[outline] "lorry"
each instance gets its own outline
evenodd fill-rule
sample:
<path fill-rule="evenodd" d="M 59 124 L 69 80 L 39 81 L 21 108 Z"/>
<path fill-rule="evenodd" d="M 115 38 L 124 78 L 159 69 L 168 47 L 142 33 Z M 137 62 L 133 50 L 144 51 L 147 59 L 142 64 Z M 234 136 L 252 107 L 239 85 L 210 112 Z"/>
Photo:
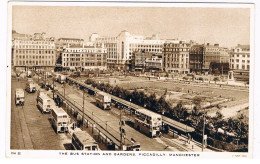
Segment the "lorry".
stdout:
<path fill-rule="evenodd" d="M 64 75 L 60 74 L 58 78 L 58 82 L 61 84 L 64 84 L 66 80 L 66 75 Z"/>
<path fill-rule="evenodd" d="M 18 105 L 22 105 L 23 107 L 24 103 L 24 100 L 25 102 L 24 97 L 24 90 L 22 88 L 18 88 L 17 90 L 16 88 L 15 95 L 15 104 Z"/>
<path fill-rule="evenodd" d="M 26 86 L 26 90 L 28 93 L 32 93 L 36 92 L 36 85 L 31 81 L 27 81 Z"/>
<path fill-rule="evenodd" d="M 111 108 L 111 96 L 108 94 L 104 92 L 100 92 L 102 91 L 96 93 L 96 105 L 102 109 L 106 110 L 110 110 Z"/>

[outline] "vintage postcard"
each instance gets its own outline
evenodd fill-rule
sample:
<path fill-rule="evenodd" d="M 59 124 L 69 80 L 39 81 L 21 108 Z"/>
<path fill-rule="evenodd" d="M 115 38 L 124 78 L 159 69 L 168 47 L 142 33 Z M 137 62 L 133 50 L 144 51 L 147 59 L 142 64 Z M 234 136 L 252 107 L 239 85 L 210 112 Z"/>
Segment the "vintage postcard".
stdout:
<path fill-rule="evenodd" d="M 8 2 L 8 51 L 7 98 L 6 157 L 78 157 L 83 158 L 89 156 L 116 157 L 114 156 L 188 158 L 210 158 L 218 156 L 218 158 L 252 158 L 253 148 L 253 87 L 252 82 L 254 75 L 254 4 L 202 3 L 142 3 L 100 2 Z"/>

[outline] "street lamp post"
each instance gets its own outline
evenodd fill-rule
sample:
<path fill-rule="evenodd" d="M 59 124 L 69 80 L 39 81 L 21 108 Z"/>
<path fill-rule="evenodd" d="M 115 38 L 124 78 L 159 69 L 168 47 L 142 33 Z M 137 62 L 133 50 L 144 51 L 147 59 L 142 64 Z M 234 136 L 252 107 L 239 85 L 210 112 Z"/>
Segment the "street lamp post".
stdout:
<path fill-rule="evenodd" d="M 119 111 L 120 109 L 120 150 L 122 150 L 122 118 L 121 105 Z"/>
<path fill-rule="evenodd" d="M 82 129 L 84 132 L 84 96 L 85 92 L 83 88 L 83 101 L 82 110 L 83 114 L 82 118 L 83 120 L 82 121 L 82 125 L 83 125 Z"/>
<path fill-rule="evenodd" d="M 204 108 L 203 121 L 203 130 L 202 143 L 202 153 L 204 150 L 204 146 L 205 142 L 204 144 L 205 139 L 204 141 L 205 129 L 205 110 Z"/>
<path fill-rule="evenodd" d="M 63 87 L 64 91 L 63 89 L 64 94 L 63 92 L 64 95 L 63 95 L 65 99 L 65 84 L 64 82 Z"/>
<path fill-rule="evenodd" d="M 54 100 L 54 95 L 55 89 L 54 84 L 55 86 L 54 77 L 53 79 L 53 98 Z"/>

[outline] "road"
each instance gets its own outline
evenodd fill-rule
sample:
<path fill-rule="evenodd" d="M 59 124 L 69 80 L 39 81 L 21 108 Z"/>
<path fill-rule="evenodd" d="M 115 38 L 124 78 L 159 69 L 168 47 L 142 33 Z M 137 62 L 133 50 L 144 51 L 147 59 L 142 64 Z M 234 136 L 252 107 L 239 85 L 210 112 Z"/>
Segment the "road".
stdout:
<path fill-rule="evenodd" d="M 99 124 L 103 125 L 103 127 L 106 127 L 106 121 L 107 123 L 108 131 L 116 131 L 119 135 L 119 119 L 118 115 L 113 112 L 117 112 L 115 111 L 106 111 L 99 108 L 95 105 L 95 100 L 90 96 L 85 96 L 84 108 L 84 112 L 91 117 L 92 117 L 92 112 L 94 113 L 93 117 L 98 119 L 100 120 Z M 144 151 L 180 151 L 180 149 L 172 146 L 169 146 L 165 140 L 158 138 L 151 138 L 137 131 L 133 128 L 130 126 L 126 125 L 124 128 L 126 132 L 126 136 L 129 138 L 133 138 L 138 142 L 141 144 L 141 149 Z M 83 102 L 83 94 L 77 87 L 66 84 L 65 91 L 65 97 L 71 99 L 69 100 L 73 102 L 79 106 L 82 106 Z M 64 90 L 62 85 L 56 83 L 56 88 L 60 93 L 64 94 Z"/>
<path fill-rule="evenodd" d="M 25 80 L 21 79 L 19 81 L 15 78 L 12 78 L 11 95 L 11 149 L 28 150 L 65 150 L 64 144 L 71 143 L 71 137 L 67 134 L 56 134 L 51 126 L 50 122 L 47 119 L 51 116 L 48 114 L 41 114 L 41 113 L 36 106 L 36 93 L 29 93 L 25 91 L 25 106 L 16 106 L 14 102 L 15 89 L 20 87 L 24 89 L 25 87 Z"/>

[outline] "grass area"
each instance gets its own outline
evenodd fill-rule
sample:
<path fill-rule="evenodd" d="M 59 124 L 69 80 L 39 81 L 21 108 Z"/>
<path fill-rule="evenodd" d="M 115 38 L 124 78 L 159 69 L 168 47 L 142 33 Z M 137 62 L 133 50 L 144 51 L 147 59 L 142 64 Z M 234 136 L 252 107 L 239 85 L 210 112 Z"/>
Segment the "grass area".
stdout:
<path fill-rule="evenodd" d="M 223 104 L 227 105 L 227 107 L 231 106 L 238 105 L 242 103 L 248 102 L 249 98 L 249 91 L 244 89 L 242 91 L 238 88 L 230 87 L 230 89 L 226 87 L 224 88 L 222 87 L 216 88 L 216 86 L 194 85 L 177 82 L 171 81 L 166 81 L 158 80 L 154 79 L 150 80 L 144 77 L 122 76 L 114 76 L 109 78 L 99 77 L 94 79 L 94 80 L 109 84 L 114 86 L 117 85 L 120 87 L 130 90 L 136 89 L 143 92 L 148 95 L 155 93 L 157 98 L 162 97 L 160 96 L 165 95 L 166 100 L 173 106 L 177 105 L 180 101 L 189 108 L 192 108 L 191 103 L 192 105 L 192 99 L 196 96 L 205 97 L 206 101 L 204 105 L 215 104 Z"/>

